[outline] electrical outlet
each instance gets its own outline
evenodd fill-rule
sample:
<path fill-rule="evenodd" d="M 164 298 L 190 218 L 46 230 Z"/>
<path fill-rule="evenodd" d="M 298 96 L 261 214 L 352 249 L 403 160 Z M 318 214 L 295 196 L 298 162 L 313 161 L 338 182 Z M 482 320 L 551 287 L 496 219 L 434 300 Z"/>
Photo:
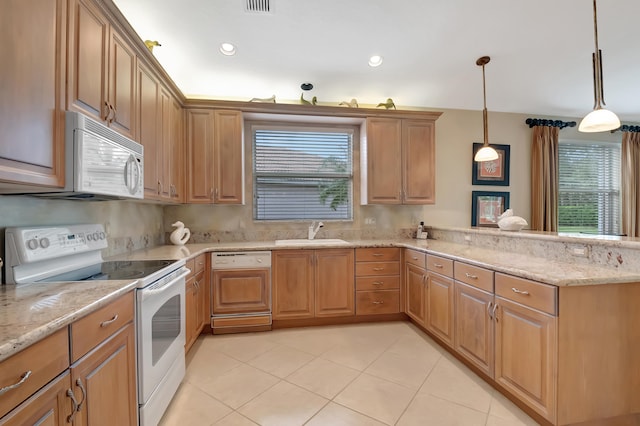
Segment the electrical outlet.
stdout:
<path fill-rule="evenodd" d="M 369 217 L 365 218 L 365 224 L 368 225 L 375 225 L 376 223 L 376 219 L 372 217 Z"/>
<path fill-rule="evenodd" d="M 588 255 L 588 251 L 586 246 L 573 246 L 569 248 L 570 253 L 574 256 L 579 257 L 587 257 Z"/>

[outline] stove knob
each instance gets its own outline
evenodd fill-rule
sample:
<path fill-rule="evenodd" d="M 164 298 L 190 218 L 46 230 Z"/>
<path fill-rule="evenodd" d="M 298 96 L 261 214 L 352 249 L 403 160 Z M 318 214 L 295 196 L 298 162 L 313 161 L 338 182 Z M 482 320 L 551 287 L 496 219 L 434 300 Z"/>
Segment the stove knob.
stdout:
<path fill-rule="evenodd" d="M 27 248 L 33 250 L 37 249 L 38 247 L 38 243 L 37 239 L 34 238 L 27 241 Z"/>
<path fill-rule="evenodd" d="M 41 248 L 45 249 L 49 247 L 50 245 L 50 241 L 48 238 L 44 237 L 45 238 L 40 239 L 39 243 Z"/>
<path fill-rule="evenodd" d="M 93 239 L 93 238 L 92 234 L 87 234 L 87 239 L 88 241 L 92 241 Z"/>
<path fill-rule="evenodd" d="M 105 232 L 100 232 L 99 238 L 102 240 L 105 239 L 106 235 Z"/>
<path fill-rule="evenodd" d="M 94 232 L 93 235 L 93 237 L 94 241 L 98 241 L 99 237 L 99 236 L 98 232 Z"/>

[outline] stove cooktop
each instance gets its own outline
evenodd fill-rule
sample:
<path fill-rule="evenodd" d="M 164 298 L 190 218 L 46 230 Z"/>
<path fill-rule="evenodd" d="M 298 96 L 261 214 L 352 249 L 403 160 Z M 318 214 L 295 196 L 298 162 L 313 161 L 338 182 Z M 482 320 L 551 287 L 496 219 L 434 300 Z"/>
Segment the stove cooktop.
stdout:
<path fill-rule="evenodd" d="M 139 261 L 107 261 L 58 275 L 39 281 L 41 282 L 70 281 L 105 280 L 116 280 L 139 279 L 152 274 L 172 264 L 176 260 L 143 260 Z"/>

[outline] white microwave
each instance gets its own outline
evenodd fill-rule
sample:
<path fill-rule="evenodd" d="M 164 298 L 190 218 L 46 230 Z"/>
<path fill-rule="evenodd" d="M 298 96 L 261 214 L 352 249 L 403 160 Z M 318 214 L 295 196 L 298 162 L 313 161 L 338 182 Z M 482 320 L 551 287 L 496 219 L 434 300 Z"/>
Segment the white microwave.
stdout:
<path fill-rule="evenodd" d="M 61 198 L 85 200 L 133 199 L 144 199 L 144 175 L 143 146 L 128 138 L 78 112 L 67 111 L 65 125 L 65 187 L 53 189 L 49 192 L 29 195 L 50 198 Z"/>

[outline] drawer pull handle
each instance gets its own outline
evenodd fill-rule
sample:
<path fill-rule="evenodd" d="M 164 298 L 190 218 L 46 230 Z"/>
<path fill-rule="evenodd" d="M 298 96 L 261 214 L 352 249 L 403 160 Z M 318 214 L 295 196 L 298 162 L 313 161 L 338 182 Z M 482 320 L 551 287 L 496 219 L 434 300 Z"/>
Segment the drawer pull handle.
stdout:
<path fill-rule="evenodd" d="M 527 291 L 522 291 L 514 287 L 513 289 L 512 287 L 512 291 L 517 294 L 521 294 L 527 296 L 525 295 L 529 295 L 529 292 Z"/>
<path fill-rule="evenodd" d="M 417 256 L 413 256 L 412 259 L 414 260 L 418 260 L 418 257 Z"/>
<path fill-rule="evenodd" d="M 373 253 L 372 255 L 375 257 L 380 257 L 384 255 L 381 253 Z"/>
<path fill-rule="evenodd" d="M 385 302 L 383 301 L 374 301 L 371 303 L 378 305 L 382 304 Z"/>
<path fill-rule="evenodd" d="M 378 286 L 380 286 L 384 284 L 384 282 L 382 281 L 375 281 L 371 284 Z"/>
<path fill-rule="evenodd" d="M 384 269 L 383 267 L 379 267 L 377 268 L 373 268 L 373 270 L 378 272 L 379 271 L 383 271 Z"/>
<path fill-rule="evenodd" d="M 492 308 L 493 302 L 489 302 L 487 306 L 487 313 L 490 319 L 493 319 L 491 308 Z"/>
<path fill-rule="evenodd" d="M 439 269 L 443 268 L 443 265 L 438 263 L 434 263 L 433 266 L 437 268 L 441 268 Z"/>
<path fill-rule="evenodd" d="M 78 404 L 75 397 L 74 393 L 73 393 L 72 389 L 68 389 L 66 393 L 66 394 L 72 401 L 73 405 L 72 412 L 67 418 L 67 423 L 72 423 L 78 410 L 79 405 Z"/>
<path fill-rule="evenodd" d="M 0 395 L 1 395 L 5 393 L 22 385 L 30 376 L 32 372 L 31 369 L 23 374 L 20 380 L 16 383 L 12 385 L 7 386 L 0 389 Z"/>
<path fill-rule="evenodd" d="M 82 407 L 82 406 L 86 399 L 86 391 L 84 387 L 80 378 L 79 377 L 76 381 L 76 384 L 80 389 L 82 393 L 82 399 L 78 405 L 77 403 L 77 410 L 75 411 L 80 412 Z"/>
<path fill-rule="evenodd" d="M 105 321 L 104 321 L 100 323 L 100 327 L 105 327 L 116 321 L 118 318 L 119 317 L 117 313 L 112 319 Z"/>
<path fill-rule="evenodd" d="M 478 277 L 479 276 L 475 275 L 469 273 L 465 273 L 465 275 L 467 278 L 474 279 L 478 279 Z"/>

